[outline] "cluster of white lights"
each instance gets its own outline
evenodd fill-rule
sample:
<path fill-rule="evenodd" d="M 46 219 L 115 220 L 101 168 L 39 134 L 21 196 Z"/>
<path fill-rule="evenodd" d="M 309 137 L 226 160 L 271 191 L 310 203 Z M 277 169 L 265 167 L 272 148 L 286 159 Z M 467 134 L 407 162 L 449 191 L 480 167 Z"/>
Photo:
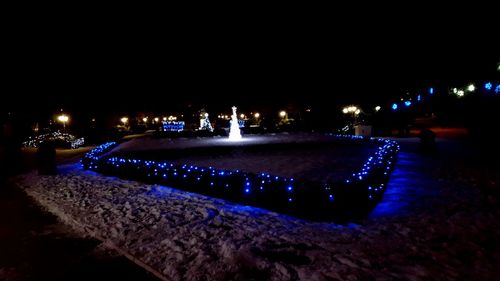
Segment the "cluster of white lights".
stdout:
<path fill-rule="evenodd" d="M 352 113 L 356 115 L 360 114 L 361 112 L 361 110 L 355 106 L 347 106 L 349 107 L 344 107 L 342 110 L 343 113 L 345 114 Z"/>
<path fill-rule="evenodd" d="M 216 116 L 220 119 L 223 119 L 230 120 L 232 116 L 224 114 L 220 114 Z M 249 115 L 252 116 L 256 119 L 260 118 L 261 114 L 257 112 L 253 113 L 253 112 Z M 239 117 L 242 119 L 246 119 L 249 117 L 246 114 L 242 113 L 241 113 Z"/>
<path fill-rule="evenodd" d="M 162 117 L 161 120 L 164 121 L 175 121 L 179 118 L 176 116 L 171 115 L 167 117 Z M 120 119 L 121 122 L 125 124 L 129 121 L 128 117 L 124 117 Z M 160 121 L 160 117 L 154 117 L 153 119 L 152 117 L 152 122 L 155 123 L 159 123 Z M 141 119 L 144 123 L 148 123 L 149 118 L 150 117 L 146 116 Z"/>
<path fill-rule="evenodd" d="M 81 138 L 76 139 L 72 141 L 71 142 L 71 148 L 74 149 L 75 149 L 84 145 L 85 141 L 83 137 Z"/>
<path fill-rule="evenodd" d="M 237 170 L 230 170 L 216 169 L 212 167 L 202 167 L 186 164 L 177 164 L 161 161 L 147 160 L 123 157 L 99 157 L 114 147 L 117 143 L 107 143 L 96 148 L 85 155 L 81 162 L 84 168 L 114 175 L 168 185 L 188 190 L 212 195 L 258 206 L 262 206 L 262 201 L 271 201 L 277 205 L 285 205 L 291 208 L 296 208 L 304 203 L 305 197 L 317 203 L 317 207 L 321 208 L 325 203 L 329 206 L 337 201 L 339 188 L 346 189 L 354 194 L 363 194 L 363 198 L 358 199 L 373 202 L 381 198 L 399 147 L 395 141 L 356 136 L 337 135 L 333 137 L 354 141 L 375 142 L 379 146 L 374 154 L 370 156 L 359 172 L 355 173 L 348 179 L 341 183 L 323 184 L 321 192 L 308 192 L 306 188 L 313 183 L 298 182 L 291 178 L 277 176 L 266 173 L 255 174 L 247 173 Z"/>
<path fill-rule="evenodd" d="M 77 148 L 84 145 L 84 138 L 77 138 L 73 135 L 66 133 L 62 133 L 58 131 L 50 133 L 39 135 L 35 137 L 29 137 L 28 140 L 21 144 L 25 147 L 32 147 L 37 148 L 42 142 L 49 141 L 55 141 L 65 143 L 72 148 Z"/>
<path fill-rule="evenodd" d="M 459 97 L 463 97 L 465 94 L 465 92 L 463 90 L 455 88 L 452 89 L 453 93 Z"/>

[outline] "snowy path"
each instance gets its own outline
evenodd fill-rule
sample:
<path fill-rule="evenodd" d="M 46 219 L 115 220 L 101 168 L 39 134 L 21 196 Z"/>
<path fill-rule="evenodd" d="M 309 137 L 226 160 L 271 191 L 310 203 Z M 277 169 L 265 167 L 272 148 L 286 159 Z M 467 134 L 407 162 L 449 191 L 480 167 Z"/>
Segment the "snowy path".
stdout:
<path fill-rule="evenodd" d="M 339 225 L 331 223 L 314 223 L 252 207 L 237 205 L 226 201 L 156 185 L 150 185 L 103 176 L 81 169 L 78 165 L 66 166 L 59 176 L 38 176 L 34 172 L 18 178 L 19 185 L 31 196 L 70 225 L 107 240 L 169 279 L 176 280 L 418 280 L 492 280 L 498 276 L 498 246 L 500 210 L 482 197 L 479 190 L 466 184 L 447 180 L 438 181 L 440 161 L 425 159 L 403 148 L 402 157 L 388 186 L 387 196 L 369 218 L 359 224 Z"/>

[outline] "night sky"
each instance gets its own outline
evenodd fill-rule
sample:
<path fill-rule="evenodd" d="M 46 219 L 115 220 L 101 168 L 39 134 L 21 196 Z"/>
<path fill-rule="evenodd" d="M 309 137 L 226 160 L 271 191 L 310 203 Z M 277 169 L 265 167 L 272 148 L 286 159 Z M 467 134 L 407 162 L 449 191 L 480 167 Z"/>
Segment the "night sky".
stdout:
<path fill-rule="evenodd" d="M 500 61 L 500 52 L 494 44 L 494 21 L 429 23 L 426 17 L 407 18 L 403 15 L 391 19 L 372 17 L 361 23 L 356 20 L 327 20 L 315 22 L 276 22 L 267 26 L 256 19 L 240 26 L 227 23 L 200 25 L 177 22 L 164 28 L 157 26 L 113 23 L 105 26 L 89 26 L 84 22 L 70 27 L 57 23 L 39 26 L 33 25 L 22 27 L 23 32 L 12 32 L 8 45 L 10 56 L 7 63 L 6 88 L 13 101 L 2 103 L 2 109 L 31 110 L 44 106 L 54 108 L 75 108 L 101 111 L 110 110 L 157 110 L 189 105 L 213 107 L 244 104 L 260 105 L 321 104 L 332 98 L 339 102 L 377 102 L 396 97 L 406 92 L 431 86 L 446 86 L 456 83 L 497 78 L 496 64 Z M 126 98 L 125 94 L 131 94 L 137 98 Z"/>

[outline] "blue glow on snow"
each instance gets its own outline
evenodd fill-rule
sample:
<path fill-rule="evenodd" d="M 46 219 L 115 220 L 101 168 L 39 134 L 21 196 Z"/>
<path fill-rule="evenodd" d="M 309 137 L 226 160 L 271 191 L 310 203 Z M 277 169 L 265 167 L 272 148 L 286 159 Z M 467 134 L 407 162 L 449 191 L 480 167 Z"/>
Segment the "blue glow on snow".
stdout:
<path fill-rule="evenodd" d="M 131 174 L 140 177 L 147 177 L 157 183 L 173 185 L 182 190 L 197 192 L 198 188 L 209 188 L 207 191 L 219 190 L 217 197 L 227 198 L 224 193 L 231 197 L 231 190 L 235 189 L 246 194 L 251 193 L 252 182 L 259 187 L 259 194 L 273 193 L 274 189 L 287 191 L 287 195 L 279 195 L 276 199 L 280 202 L 288 202 L 294 205 L 299 204 L 300 198 L 295 198 L 294 179 L 281 177 L 265 173 L 251 174 L 238 171 L 220 170 L 210 167 L 205 171 L 189 164 L 175 165 L 166 162 L 158 163 L 153 160 L 134 159 L 109 156 L 99 157 L 112 148 L 112 144 L 105 144 L 85 155 L 81 162 L 91 163 L 84 168 L 92 170 L 104 171 L 127 177 Z M 399 147 L 396 142 L 386 139 L 369 138 L 360 136 L 338 135 L 329 134 L 337 138 L 372 142 L 378 146 L 374 154 L 370 155 L 360 170 L 352 174 L 352 178 L 344 181 L 354 189 L 367 188 L 369 198 L 377 202 L 381 197 L 384 186 L 380 181 L 385 181 L 394 164 L 395 157 Z M 325 202 L 325 195 L 329 201 L 334 201 L 337 190 L 335 186 L 326 185 L 325 189 L 326 193 L 314 195 L 318 202 Z M 256 196 L 249 196 L 244 203 L 261 205 Z M 375 179 L 375 186 L 369 185 Z M 209 181 L 201 181 L 202 178 L 211 180 Z M 367 200 L 363 195 L 360 200 Z M 304 183 L 299 181 L 299 185 Z"/>
<path fill-rule="evenodd" d="M 400 152 L 398 155 L 398 163 L 392 173 L 388 183 L 382 187 L 388 186 L 381 200 L 372 211 L 369 216 L 373 218 L 400 215 L 406 215 L 410 214 L 414 211 L 416 211 L 415 207 L 423 202 L 428 202 L 437 195 L 436 181 L 433 180 L 431 174 L 428 177 L 421 175 L 428 163 L 424 162 L 430 160 L 424 159 L 418 155 L 413 153 Z"/>

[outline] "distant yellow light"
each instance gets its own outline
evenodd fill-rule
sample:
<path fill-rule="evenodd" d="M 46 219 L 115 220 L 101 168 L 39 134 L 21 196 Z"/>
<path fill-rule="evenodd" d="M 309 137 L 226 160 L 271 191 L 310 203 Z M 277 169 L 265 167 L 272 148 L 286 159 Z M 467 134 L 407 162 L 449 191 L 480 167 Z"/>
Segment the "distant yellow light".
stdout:
<path fill-rule="evenodd" d="M 475 88 L 474 84 L 470 84 L 467 89 L 467 90 L 471 92 L 475 91 Z"/>
<path fill-rule="evenodd" d="M 360 110 L 355 106 L 347 106 L 349 107 L 344 107 L 342 110 L 342 111 L 344 114 L 351 113 L 356 113 L 356 111 Z"/>
<path fill-rule="evenodd" d="M 146 118 L 145 116 L 142 120 L 143 122 L 147 122 L 148 120 L 147 116 Z"/>
<path fill-rule="evenodd" d="M 259 118 L 260 117 L 260 113 L 255 113 L 254 116 L 255 118 Z"/>
<path fill-rule="evenodd" d="M 281 116 L 279 117 L 285 117 L 286 115 L 286 111 L 280 111 L 279 115 Z"/>
<path fill-rule="evenodd" d="M 244 114 L 240 114 L 240 118 L 243 119 L 245 118 L 245 115 Z"/>
<path fill-rule="evenodd" d="M 128 120 L 128 118 L 127 117 L 123 117 L 119 120 L 124 124 L 127 124 Z"/>
<path fill-rule="evenodd" d="M 356 109 L 358 110 L 354 110 L 356 111 L 354 112 L 356 115 L 360 114 L 360 109 Z"/>
<path fill-rule="evenodd" d="M 155 122 L 158 122 L 159 120 L 158 116 L 157 118 L 156 116 L 154 119 Z"/>
<path fill-rule="evenodd" d="M 376 110 L 378 112 L 381 108 L 381 106 L 376 106 L 375 108 L 375 112 Z"/>
<path fill-rule="evenodd" d="M 167 121 L 167 117 L 163 117 L 163 121 Z"/>
<path fill-rule="evenodd" d="M 66 122 L 70 119 L 69 118 L 68 116 L 63 114 L 64 115 L 61 115 L 57 117 L 58 121 L 65 123 Z"/>

